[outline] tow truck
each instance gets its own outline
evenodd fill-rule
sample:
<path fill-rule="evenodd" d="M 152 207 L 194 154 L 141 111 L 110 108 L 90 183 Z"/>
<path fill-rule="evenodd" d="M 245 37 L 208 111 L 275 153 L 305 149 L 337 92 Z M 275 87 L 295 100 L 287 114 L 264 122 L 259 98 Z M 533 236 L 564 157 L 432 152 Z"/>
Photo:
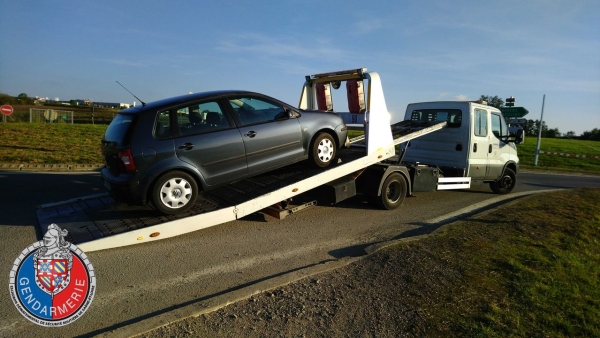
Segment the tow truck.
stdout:
<path fill-rule="evenodd" d="M 311 168 L 301 163 L 233 183 L 211 191 L 201 193 L 195 205 L 188 212 L 169 216 L 160 214 L 150 207 L 131 206 L 116 202 L 106 194 L 97 194 L 55 203 L 40 205 L 37 209 L 37 217 L 43 234 L 53 222 L 69 232 L 66 239 L 87 252 L 156 241 L 184 234 L 236 220 L 254 213 L 259 212 L 282 218 L 316 204 L 314 200 L 294 207 L 290 202 L 293 197 L 317 189 L 323 189 L 328 203 L 336 203 L 361 193 L 372 204 L 390 210 L 398 208 L 406 196 L 415 191 L 425 191 L 470 188 L 470 177 L 442 177 L 437 167 L 402 163 L 406 147 L 400 152 L 401 144 L 446 127 L 446 121 L 404 121 L 391 125 L 380 78 L 376 72 L 368 72 L 366 68 L 307 75 L 300 97 L 299 108 L 333 111 L 331 88 L 339 88 L 345 81 L 349 112 L 339 112 L 349 127 L 364 133 L 349 140 L 349 147 L 338 152 L 338 162 L 326 168 Z"/>

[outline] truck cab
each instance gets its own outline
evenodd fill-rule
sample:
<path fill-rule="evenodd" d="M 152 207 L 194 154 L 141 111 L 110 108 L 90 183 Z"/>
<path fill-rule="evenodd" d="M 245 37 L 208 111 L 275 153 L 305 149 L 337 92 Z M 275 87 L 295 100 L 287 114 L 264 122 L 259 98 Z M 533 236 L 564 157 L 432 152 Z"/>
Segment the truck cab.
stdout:
<path fill-rule="evenodd" d="M 511 139 L 507 124 L 501 112 L 496 108 L 489 106 L 482 102 L 462 101 L 439 101 L 408 104 L 404 120 L 429 122 L 434 121 L 447 121 L 447 127 L 437 132 L 423 136 L 410 142 L 406 147 L 404 161 L 408 163 L 416 163 L 435 166 L 439 167 L 443 176 L 448 177 L 469 177 L 473 180 L 477 180 L 489 183 L 492 190 L 497 193 L 507 193 L 513 190 L 516 183 L 516 176 L 519 161 L 515 144 L 519 142 L 519 134 L 516 140 Z"/>

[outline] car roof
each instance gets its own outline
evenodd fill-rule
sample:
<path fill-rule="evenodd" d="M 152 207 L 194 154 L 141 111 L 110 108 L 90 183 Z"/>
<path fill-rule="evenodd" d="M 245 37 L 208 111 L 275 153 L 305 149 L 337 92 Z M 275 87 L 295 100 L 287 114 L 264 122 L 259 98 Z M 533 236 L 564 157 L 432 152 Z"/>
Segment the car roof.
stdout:
<path fill-rule="evenodd" d="M 218 91 L 212 91 L 202 92 L 178 96 L 163 99 L 147 103 L 143 106 L 138 106 L 123 110 L 122 113 L 134 113 L 139 112 L 143 110 L 154 109 L 160 109 L 176 105 L 183 103 L 197 100 L 201 100 L 205 98 L 216 97 L 233 94 L 242 94 L 253 95 L 266 96 L 259 93 L 249 91 L 239 90 L 220 90 Z"/>

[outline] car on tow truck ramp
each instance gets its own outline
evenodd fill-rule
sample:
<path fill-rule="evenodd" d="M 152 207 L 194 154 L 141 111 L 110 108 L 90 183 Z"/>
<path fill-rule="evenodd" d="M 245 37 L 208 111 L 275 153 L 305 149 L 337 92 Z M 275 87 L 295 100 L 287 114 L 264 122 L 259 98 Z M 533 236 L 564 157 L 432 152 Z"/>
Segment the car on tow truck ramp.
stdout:
<path fill-rule="evenodd" d="M 262 94 L 245 91 L 214 91 L 176 97 L 150 103 L 120 111 L 109 126 L 102 141 L 102 150 L 106 166 L 102 171 L 102 177 L 113 198 L 126 201 L 132 204 L 145 205 L 149 200 L 156 209 L 165 214 L 174 214 L 186 211 L 193 206 L 200 191 L 205 191 L 297 162 L 309 159 L 316 167 L 327 167 L 336 156 L 336 150 L 347 142 L 347 128 L 342 119 L 334 113 L 299 109 Z"/>

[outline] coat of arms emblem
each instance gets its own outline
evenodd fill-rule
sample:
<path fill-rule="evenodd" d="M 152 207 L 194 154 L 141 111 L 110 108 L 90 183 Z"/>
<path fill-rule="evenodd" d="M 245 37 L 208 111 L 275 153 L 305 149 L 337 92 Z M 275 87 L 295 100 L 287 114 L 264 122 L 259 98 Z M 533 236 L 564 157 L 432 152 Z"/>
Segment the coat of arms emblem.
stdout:
<path fill-rule="evenodd" d="M 49 327 L 57 327 L 72 323 L 83 315 L 89 307 L 94 297 L 96 286 L 96 279 L 93 267 L 85 253 L 75 245 L 65 240 L 68 233 L 67 229 L 63 230 L 56 224 L 50 224 L 42 240 L 36 242 L 24 249 L 14 262 L 9 278 L 9 286 L 13 303 L 21 314 L 30 321 L 39 325 Z"/>
<path fill-rule="evenodd" d="M 38 287 L 52 297 L 62 291 L 69 285 L 70 279 L 70 272 L 72 265 L 72 254 L 69 248 L 71 244 L 64 239 L 67 234 L 67 230 L 61 230 L 56 224 L 51 224 L 43 239 L 43 246 L 38 249 L 34 256 L 34 267 L 37 278 L 36 283 Z"/>

